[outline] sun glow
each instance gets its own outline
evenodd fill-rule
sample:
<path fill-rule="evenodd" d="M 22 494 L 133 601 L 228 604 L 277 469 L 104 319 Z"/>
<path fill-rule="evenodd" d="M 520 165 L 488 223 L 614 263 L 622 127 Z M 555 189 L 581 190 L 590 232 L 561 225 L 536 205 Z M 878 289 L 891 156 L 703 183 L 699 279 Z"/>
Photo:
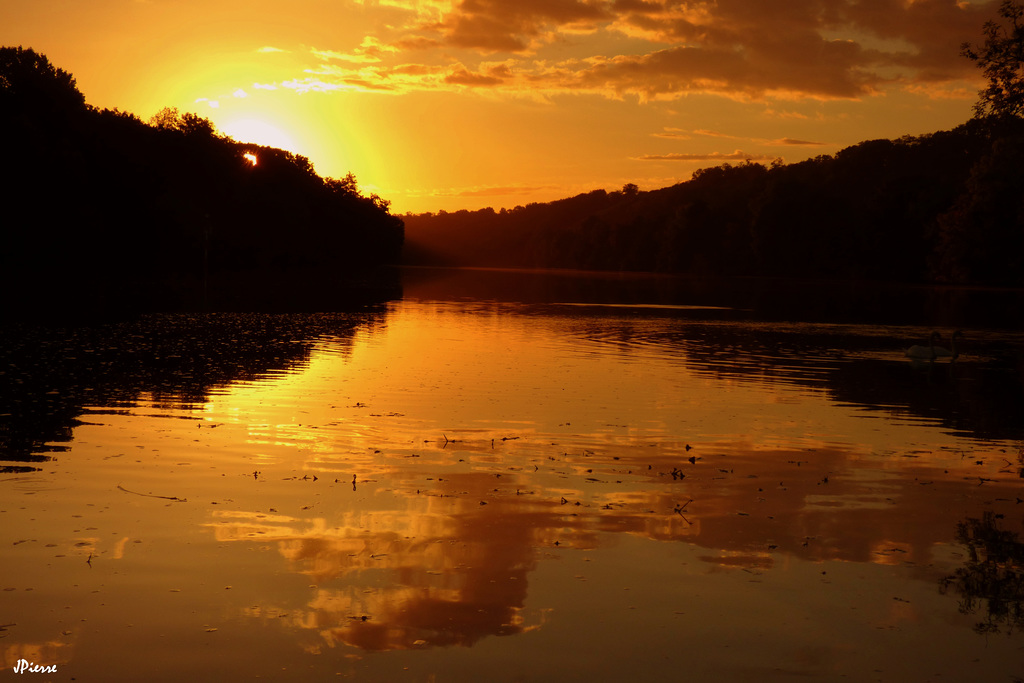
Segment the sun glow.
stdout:
<path fill-rule="evenodd" d="M 244 142 L 296 152 L 296 142 L 286 133 L 279 128 L 260 119 L 247 118 L 245 119 L 238 119 L 222 126 L 223 131 L 238 142 Z"/>

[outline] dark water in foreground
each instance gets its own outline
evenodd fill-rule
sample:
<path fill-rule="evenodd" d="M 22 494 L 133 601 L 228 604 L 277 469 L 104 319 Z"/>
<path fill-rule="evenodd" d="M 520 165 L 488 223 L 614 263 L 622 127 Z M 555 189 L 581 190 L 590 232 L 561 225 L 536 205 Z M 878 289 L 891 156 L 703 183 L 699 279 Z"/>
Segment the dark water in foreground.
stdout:
<path fill-rule="evenodd" d="M 658 279 L 475 272 L 412 271 L 402 300 L 350 313 L 167 315 L 73 331 L 7 326 L 0 349 L 0 651 L 9 677 L 20 660 L 57 668 L 33 680 L 199 680 L 519 681 L 614 680 L 1014 681 L 1024 679 L 1024 369 L 1017 294 L 961 291 L 685 286 Z M 965 331 L 957 363 L 911 363 L 902 351 L 939 327 L 948 345 L 953 326 Z"/>

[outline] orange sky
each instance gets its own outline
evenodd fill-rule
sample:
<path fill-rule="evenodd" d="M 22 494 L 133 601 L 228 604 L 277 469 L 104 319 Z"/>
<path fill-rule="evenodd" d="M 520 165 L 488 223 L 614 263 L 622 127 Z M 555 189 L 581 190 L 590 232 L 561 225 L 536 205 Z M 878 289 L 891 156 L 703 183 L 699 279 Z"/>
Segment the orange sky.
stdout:
<path fill-rule="evenodd" d="M 799 161 L 868 139 L 946 130 L 968 119 L 980 85 L 978 70 L 958 53 L 962 41 L 979 41 L 983 22 L 995 17 L 996 1 L 913 0 L 401 0 L 0 0 L 0 44 L 33 48 L 73 75 L 90 105 L 131 111 L 146 120 L 165 105 L 198 113 L 235 138 L 285 148 L 310 157 L 320 174 L 337 177 L 353 171 L 363 190 L 391 199 L 393 213 L 501 207 L 551 200 L 599 188 L 618 189 L 629 181 L 649 190 L 687 180 L 696 168 L 742 159 Z"/>

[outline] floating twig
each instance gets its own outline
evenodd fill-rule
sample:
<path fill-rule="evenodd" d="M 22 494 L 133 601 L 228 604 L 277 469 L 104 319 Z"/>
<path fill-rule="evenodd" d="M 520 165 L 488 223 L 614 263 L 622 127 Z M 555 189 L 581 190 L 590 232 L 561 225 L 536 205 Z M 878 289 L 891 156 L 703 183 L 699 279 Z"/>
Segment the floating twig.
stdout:
<path fill-rule="evenodd" d="M 683 513 L 688 505 L 694 500 L 690 499 L 684 503 L 680 505 L 676 505 L 674 512 L 680 516 L 686 523 L 692 526 L 693 524 Z"/>
<path fill-rule="evenodd" d="M 138 492 L 129 490 L 118 484 L 117 488 L 125 492 L 136 495 L 164 499 L 181 502 L 187 502 L 187 499 L 174 496 L 167 496 Z"/>

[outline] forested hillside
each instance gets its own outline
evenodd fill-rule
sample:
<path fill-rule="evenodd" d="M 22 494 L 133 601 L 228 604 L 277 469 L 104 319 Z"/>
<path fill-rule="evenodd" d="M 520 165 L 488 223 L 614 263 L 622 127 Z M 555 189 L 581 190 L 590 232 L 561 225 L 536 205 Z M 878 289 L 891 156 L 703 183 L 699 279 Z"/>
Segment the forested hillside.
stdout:
<path fill-rule="evenodd" d="M 780 276 L 1024 286 L 1024 126 L 1018 118 L 998 123 L 973 120 L 953 130 L 895 140 L 869 140 L 834 154 L 788 165 L 747 163 L 703 169 L 687 182 L 645 193 L 630 185 L 617 192 L 597 191 L 562 200 L 496 212 L 492 209 L 406 216 L 407 262 L 425 264 L 545 267 L 650 271 L 695 274 Z"/>
<path fill-rule="evenodd" d="M 0 232 L 0 269 L 6 294 L 2 312 L 91 311 L 136 311 L 201 306 L 208 298 L 216 301 L 223 288 L 275 290 L 313 279 L 325 286 L 345 287 L 347 279 L 371 265 L 398 260 L 403 240 L 403 221 L 389 213 L 388 202 L 375 195 L 362 196 L 352 175 L 340 180 L 318 177 L 308 159 L 277 149 L 240 143 L 218 134 L 208 120 L 166 108 L 147 124 L 131 114 L 88 106 L 73 77 L 30 49 L 0 47 L 0 128 L 3 132 L 4 181 L 0 185 L 4 229 Z"/>

